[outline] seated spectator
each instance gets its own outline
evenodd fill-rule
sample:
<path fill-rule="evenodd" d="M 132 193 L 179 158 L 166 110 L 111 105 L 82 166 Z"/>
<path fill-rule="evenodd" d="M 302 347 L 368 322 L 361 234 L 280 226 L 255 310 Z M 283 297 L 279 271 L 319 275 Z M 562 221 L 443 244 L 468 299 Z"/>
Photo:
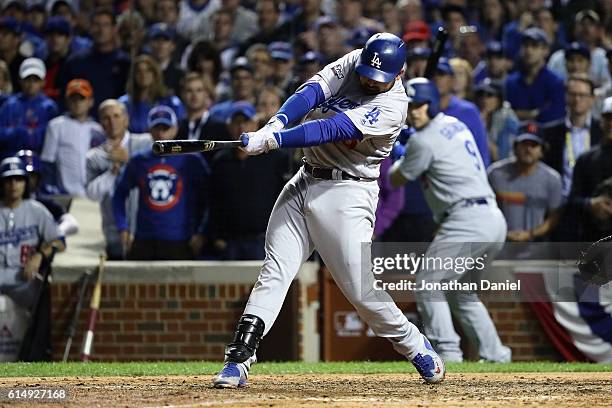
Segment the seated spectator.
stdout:
<path fill-rule="evenodd" d="M 427 61 L 431 53 L 430 48 L 426 47 L 416 47 L 407 51 L 407 55 L 406 70 L 404 74 L 404 80 L 406 81 L 412 78 L 418 77 L 422 77 L 425 73 Z"/>
<path fill-rule="evenodd" d="M 222 1 L 223 5 L 220 9 L 215 11 L 210 15 L 205 15 L 200 18 L 195 30 L 193 38 L 205 38 L 210 39 L 216 37 L 215 28 L 215 18 L 220 10 L 229 17 L 229 25 L 227 28 L 229 32 L 228 40 L 233 44 L 238 44 L 246 40 L 257 32 L 258 28 L 257 21 L 257 16 L 255 12 L 242 6 L 240 1 Z"/>
<path fill-rule="evenodd" d="M 287 95 L 291 94 L 309 79 L 313 77 L 316 73 L 320 71 L 323 66 L 324 58 L 320 53 L 313 51 L 307 51 L 298 61 L 295 70 L 295 74 L 286 92 Z"/>
<path fill-rule="evenodd" d="M 509 75 L 505 83 L 505 95 L 520 121 L 535 121 L 542 127 L 551 126 L 559 123 L 563 120 L 564 110 L 564 104 L 563 81 L 559 76 L 548 69 L 545 63 L 549 48 L 549 40 L 544 32 L 537 28 L 529 28 L 523 32 L 521 46 L 521 69 Z"/>
<path fill-rule="evenodd" d="M 483 39 L 485 42 L 494 41 L 500 41 L 502 37 L 504 27 L 508 22 L 509 15 L 508 8 L 504 1 L 500 0 L 486 0 L 482 2 L 482 7 L 478 8 L 479 18 L 479 24 Z"/>
<path fill-rule="evenodd" d="M 23 33 L 21 25 L 18 21 L 11 17 L 5 16 L 0 17 L 0 60 L 4 61 L 8 66 L 12 83 L 13 92 L 17 92 L 21 91 L 21 86 L 19 74 L 19 70 L 22 63 L 26 57 L 21 54 L 20 49 L 20 45 L 22 41 L 22 35 Z"/>
<path fill-rule="evenodd" d="M 480 111 L 482 121 L 485 125 L 488 138 L 488 143 L 491 161 L 508 158 L 512 153 L 512 149 L 514 138 L 518 132 L 519 122 L 514 112 L 506 101 L 504 101 L 502 85 L 487 78 L 485 81 L 474 87 L 475 101 Z"/>
<path fill-rule="evenodd" d="M 379 3 L 372 3 L 371 5 L 375 6 L 377 10 L 380 14 L 378 20 L 382 22 L 384 26 L 384 31 L 387 32 L 392 33 L 398 36 L 401 36 L 402 30 L 401 20 L 395 0 L 383 0 Z"/>
<path fill-rule="evenodd" d="M 166 24 L 162 23 L 157 23 L 150 27 L 148 34 L 148 39 L 151 51 L 151 55 L 159 65 L 163 75 L 164 83 L 169 93 L 178 95 L 179 91 L 179 84 L 180 80 L 185 73 L 175 62 L 173 58 L 174 52 L 176 48 L 176 34 L 172 28 Z"/>
<path fill-rule="evenodd" d="M 88 150 L 104 142 L 104 134 L 101 126 L 90 117 L 90 111 L 94 103 L 93 87 L 86 79 L 74 79 L 68 83 L 65 93 L 68 111 L 50 121 L 46 131 L 42 152 L 40 157 L 43 162 L 43 181 L 45 185 L 55 186 L 58 193 L 65 194 L 75 197 L 86 197 L 86 157 Z"/>
<path fill-rule="evenodd" d="M 594 101 L 594 91 L 593 84 L 588 77 L 572 76 L 567 81 L 565 86 L 566 116 L 564 122 L 556 126 L 550 127 L 542 130 L 542 136 L 549 146 L 543 161 L 562 175 L 562 188 L 564 199 L 570 194 L 573 171 L 577 158 L 599 142 L 603 136 L 599 122 L 591 117 L 590 111 Z"/>
<path fill-rule="evenodd" d="M 606 83 L 610 81 L 610 76 L 608 72 L 607 65 L 606 53 L 604 49 L 600 47 L 603 31 L 599 15 L 594 10 L 582 10 L 576 14 L 574 24 L 574 37 L 577 42 L 584 44 L 587 49 L 590 53 L 590 58 L 589 76 L 594 83 L 596 88 Z M 548 68 L 553 72 L 563 78 L 569 76 L 566 69 L 567 49 L 561 49 L 552 54 L 548 62 Z"/>
<path fill-rule="evenodd" d="M 258 95 L 256 105 L 259 127 L 265 125 L 279 110 L 284 100 L 284 94 L 279 88 L 272 86 L 268 86 L 261 89 Z"/>
<path fill-rule="evenodd" d="M 336 13 L 341 30 L 342 39 L 348 39 L 353 31 L 360 28 L 364 28 L 372 30 L 374 32 L 382 32 L 384 29 L 383 25 L 378 21 L 368 18 L 363 15 L 363 1 L 359 0 L 338 0 L 336 3 Z"/>
<path fill-rule="evenodd" d="M 488 166 L 490 161 L 488 149 L 488 142 L 486 132 L 477 107 L 471 102 L 458 98 L 453 92 L 455 85 L 455 73 L 447 58 L 441 58 L 434 74 L 433 80 L 440 93 L 440 110 L 447 115 L 455 117 L 464 123 L 469 129 L 473 135 L 485 166 Z"/>
<path fill-rule="evenodd" d="M 326 64 L 335 61 L 344 55 L 346 51 L 344 44 L 345 39 L 342 35 L 339 24 L 335 20 L 327 16 L 318 18 L 315 24 L 316 32 L 316 48 L 323 56 Z"/>
<path fill-rule="evenodd" d="M 501 44 L 495 40 L 486 45 L 485 59 L 477 64 L 473 72 L 473 79 L 475 84 L 479 84 L 487 78 L 500 83 L 504 83 L 508 73 L 512 67 L 512 61 L 506 56 Z"/>
<path fill-rule="evenodd" d="M 612 234 L 612 96 L 604 101 L 602 113 L 602 124 L 603 136 L 600 144 L 596 145 L 588 151 L 577 158 L 573 173 L 572 187 L 568 201 L 568 206 L 578 214 L 579 227 L 578 232 L 578 240 L 582 242 L 593 242 L 601 238 Z"/>
<path fill-rule="evenodd" d="M 12 156 L 21 149 L 29 149 L 38 153 L 42 150 L 46 128 L 49 121 L 58 115 L 58 106 L 42 92 L 46 71 L 43 61 L 37 58 L 28 58 L 22 63 L 19 73 L 22 91 L 8 98 L 0 109 L 0 157 Z"/>
<path fill-rule="evenodd" d="M 287 153 L 281 150 L 275 150 L 265 155 L 251 156 L 239 149 L 228 149 L 217 152 L 211 163 L 211 194 L 212 198 L 210 236 L 213 241 L 213 247 L 220 258 L 224 260 L 261 260 L 265 259 L 264 241 L 267 222 L 274 204 L 286 181 L 284 177 L 288 170 L 289 160 Z M 255 120 L 256 112 L 252 104 L 244 102 L 235 102 L 229 116 L 228 128 L 232 139 L 238 139 L 242 133 L 258 130 Z M 243 211 L 246 205 L 249 211 Z"/>
<path fill-rule="evenodd" d="M 143 46 L 146 35 L 144 18 L 142 16 L 138 11 L 128 9 L 128 10 L 122 12 L 117 18 L 117 39 L 119 40 L 120 48 L 123 52 L 129 55 L 133 53 L 140 54 L 144 51 Z"/>
<path fill-rule="evenodd" d="M 406 44 L 408 52 L 416 48 L 428 48 L 430 44 L 429 43 L 431 36 L 431 30 L 428 24 L 425 21 L 417 20 L 415 21 L 407 22 L 402 39 Z"/>
<path fill-rule="evenodd" d="M 160 67 L 152 57 L 147 55 L 141 55 L 135 58 L 127 87 L 127 93 L 119 98 L 119 101 L 125 104 L 129 113 L 130 123 L 130 132 L 142 133 L 147 131 L 147 117 L 148 113 L 154 106 L 161 105 L 165 105 L 170 107 L 174 110 L 177 117 L 181 119 L 185 117 L 185 110 L 183 104 L 177 96 L 173 95 L 169 95 L 163 81 Z"/>
<path fill-rule="evenodd" d="M 491 165 L 488 170 L 489 182 L 495 193 L 499 206 L 505 217 L 508 227 L 507 240 L 513 242 L 524 242 L 545 240 L 549 234 L 555 227 L 559 221 L 563 199 L 561 193 L 561 179 L 559 173 L 540 161 L 543 155 L 544 141 L 536 135 L 531 133 L 522 133 L 514 140 L 514 147 L 515 157 L 504 159 Z"/>
<path fill-rule="evenodd" d="M 44 205 L 51 214 L 58 225 L 61 235 L 65 237 L 76 234 L 79 230 L 79 226 L 78 222 L 74 216 L 67 212 L 66 208 L 59 203 L 48 197 L 42 189 L 42 168 L 40 159 L 37 154 L 29 150 L 21 150 L 15 155 L 24 163 L 28 176 L 28 190 L 30 194 L 30 198 L 38 201 Z"/>
<path fill-rule="evenodd" d="M 0 108 L 7 99 L 11 96 L 13 92 L 12 83 L 10 75 L 9 69 L 5 61 L 0 60 Z"/>
<path fill-rule="evenodd" d="M 253 67 L 254 79 L 256 88 L 260 89 L 272 82 L 272 77 L 274 69 L 271 56 L 267 46 L 257 42 L 247 49 L 246 54 L 249 64 Z"/>
<path fill-rule="evenodd" d="M 91 49 L 80 52 L 71 56 L 66 64 L 66 69 L 62 75 L 61 83 L 66 84 L 73 79 L 79 78 L 88 80 L 94 89 L 94 113 L 97 113 L 98 104 L 107 99 L 117 98 L 125 92 L 130 64 L 129 55 L 120 50 L 117 44 L 117 30 L 115 16 L 112 10 L 102 8 L 94 10 L 90 18 L 90 33 L 93 40 L 93 45 Z"/>
<path fill-rule="evenodd" d="M 458 57 L 468 62 L 470 67 L 475 67 L 478 63 L 482 61 L 482 57 L 485 51 L 485 47 L 481 39 L 480 34 L 475 26 L 464 28 L 465 32 L 460 35 L 457 46 L 457 57 Z M 470 78 L 472 75 L 472 68 L 470 68 Z"/>
<path fill-rule="evenodd" d="M 115 222 L 128 260 L 184 260 L 193 259 L 200 254 L 204 243 L 207 224 L 207 209 L 209 168 L 200 155 L 192 154 L 163 157 L 156 155 L 149 149 L 130 158 L 116 185 L 112 200 Z M 176 137 L 178 129 L 178 123 L 173 109 L 162 105 L 152 109 L 148 117 L 149 130 L 154 141 L 170 140 Z M 138 207 L 135 232 L 133 236 L 129 229 L 126 206 L 130 193 L 134 189 L 138 190 Z"/>
<path fill-rule="evenodd" d="M 71 0 L 52 0 L 47 1 L 46 8 L 49 19 L 55 17 L 59 17 L 69 22 L 71 29 L 73 33 L 70 45 L 70 54 L 74 54 L 90 50 L 93 44 L 91 39 L 89 37 L 77 34 L 83 32 L 78 25 L 78 6 Z"/>
<path fill-rule="evenodd" d="M 273 42 L 268 47 L 272 61 L 272 84 L 284 91 L 288 88 L 293 75 L 292 70 L 294 66 L 294 59 L 292 47 L 290 43 L 282 42 Z"/>
<path fill-rule="evenodd" d="M 230 88 L 228 92 L 218 98 L 221 102 L 214 104 L 211 109 L 211 120 L 221 123 L 226 123 L 234 102 L 241 101 L 247 102 L 254 105 L 256 101 L 256 93 L 253 69 L 245 57 L 239 57 L 234 62 L 230 70 L 231 80 Z"/>
<path fill-rule="evenodd" d="M 0 212 L 7 215 L 0 218 L 0 228 L 5 236 L 0 248 L 0 256 L 3 260 L 0 270 L 0 290 L 5 306 L 0 325 L 9 329 L 11 337 L 7 338 L 3 336 L 0 357 L 1 361 L 17 361 L 19 349 L 30 321 L 33 304 L 32 292 L 36 287 L 35 280 L 42 267 L 48 267 L 49 260 L 56 251 L 63 251 L 65 247 L 62 235 L 48 210 L 41 204 L 29 198 L 25 165 L 17 157 L 10 157 L 0 163 Z M 42 336 L 36 340 L 26 359 L 33 361 L 51 360 L 51 332 L 50 328 L 51 314 L 50 300 L 47 292 L 37 326 Z M 11 320 L 6 320 L 6 316 L 13 316 Z"/>
<path fill-rule="evenodd" d="M 189 43 L 188 39 L 178 33 L 177 26 L 179 15 L 179 3 L 175 0 L 158 0 L 154 2 L 155 19 L 158 23 L 165 24 L 169 29 L 173 31 L 175 36 L 173 41 L 176 45 L 172 61 L 179 62 L 182 54 Z"/>
<path fill-rule="evenodd" d="M 93 148 L 87 152 L 86 161 L 86 172 L 87 180 L 86 189 L 87 197 L 100 203 L 100 208 L 102 219 L 102 229 L 106 243 L 106 251 L 108 260 L 120 260 L 126 257 L 113 216 L 111 198 L 117 177 L 131 156 L 141 151 L 150 149 L 152 141 L 149 134 L 133 134 L 128 131 L 129 119 L 125 105 L 117 100 L 111 99 L 105 101 L 100 105 L 98 115 L 107 140 L 101 145 Z M 130 198 L 128 217 L 130 224 L 130 231 L 133 231 L 138 199 L 134 193 Z"/>

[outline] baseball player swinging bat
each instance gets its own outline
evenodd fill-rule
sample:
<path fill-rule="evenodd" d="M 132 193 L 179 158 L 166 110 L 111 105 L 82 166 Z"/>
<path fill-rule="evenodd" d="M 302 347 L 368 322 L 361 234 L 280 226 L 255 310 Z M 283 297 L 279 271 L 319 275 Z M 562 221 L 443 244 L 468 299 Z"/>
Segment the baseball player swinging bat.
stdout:
<path fill-rule="evenodd" d="M 152 146 L 154 154 L 160 156 L 172 155 L 197 152 L 205 152 L 209 151 L 229 148 L 242 147 L 246 146 L 248 143 L 248 136 L 243 135 L 240 140 L 230 141 L 195 140 L 173 140 L 155 141 Z"/>
<path fill-rule="evenodd" d="M 99 263 L 97 280 L 95 285 L 90 303 L 90 314 L 88 324 L 88 329 L 83 339 L 81 358 L 82 361 L 89 361 L 90 358 L 94 335 L 94 331 L 101 298 L 101 288 L 103 276 L 105 259 L 106 259 L 105 255 L 101 254 Z"/>

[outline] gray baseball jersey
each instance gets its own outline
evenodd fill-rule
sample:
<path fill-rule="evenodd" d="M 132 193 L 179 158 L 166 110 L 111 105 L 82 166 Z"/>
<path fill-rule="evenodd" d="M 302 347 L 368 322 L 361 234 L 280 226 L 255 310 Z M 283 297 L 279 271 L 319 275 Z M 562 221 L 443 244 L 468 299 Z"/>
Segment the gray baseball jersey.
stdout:
<path fill-rule="evenodd" d="M 1 267 L 0 280 L 0 285 L 12 285 L 23 281 L 23 268 L 28 260 L 36 251 L 42 242 L 49 242 L 56 239 L 61 238 L 61 233 L 50 212 L 41 204 L 34 200 L 26 199 L 17 208 L 10 208 L 0 204 L 0 263 Z"/>
<path fill-rule="evenodd" d="M 494 194 L 487 180 L 486 170 L 472 134 L 464 123 L 451 116 L 439 113 L 430 122 L 426 127 L 415 132 L 408 141 L 405 156 L 394 164 L 406 179 L 413 180 L 420 178 L 426 200 L 437 221 L 441 220 L 445 211 L 455 204 L 465 199 L 472 198 L 494 198 Z"/>
<path fill-rule="evenodd" d="M 321 145 L 304 149 L 305 159 L 314 166 L 340 169 L 352 175 L 370 179 L 378 179 L 380 162 L 388 156 L 406 118 L 407 113 L 408 99 L 401 81 L 396 81 L 393 87 L 387 92 L 375 95 L 365 94 L 359 83 L 359 77 L 355 70 L 362 50 L 355 50 L 327 66 L 308 82 L 318 82 L 324 92 L 326 101 L 310 112 L 305 120 L 323 119 L 344 112 L 363 135 L 363 140 L 349 140 Z"/>
<path fill-rule="evenodd" d="M 506 219 L 509 230 L 527 230 L 535 228 L 543 222 L 547 211 L 560 208 L 563 202 L 561 177 L 558 172 L 545 164 L 540 162 L 534 172 L 527 176 L 519 175 L 516 163 L 516 158 L 509 158 L 492 164 L 488 170 L 490 183 L 496 194 L 497 200 Z"/>

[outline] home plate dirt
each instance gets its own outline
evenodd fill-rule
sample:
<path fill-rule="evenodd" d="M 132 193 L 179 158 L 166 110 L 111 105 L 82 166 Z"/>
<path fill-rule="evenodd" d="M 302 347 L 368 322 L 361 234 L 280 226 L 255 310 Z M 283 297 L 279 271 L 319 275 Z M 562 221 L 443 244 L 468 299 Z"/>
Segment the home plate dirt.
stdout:
<path fill-rule="evenodd" d="M 445 406 L 473 408 L 477 406 L 498 407 L 536 406 L 541 407 L 610 407 L 612 395 L 612 372 L 597 373 L 523 373 L 449 374 L 443 383 L 435 386 L 424 384 L 416 374 L 374 374 L 370 375 L 316 374 L 266 376 L 252 375 L 248 387 L 236 390 L 218 390 L 210 387 L 211 376 L 129 377 L 58 377 L 36 378 L 0 378 L 1 407 L 134 407 L 317 407 L 437 407 Z M 25 390 L 59 388 L 67 391 L 69 397 L 62 401 L 18 400 L 6 398 L 8 389 Z"/>

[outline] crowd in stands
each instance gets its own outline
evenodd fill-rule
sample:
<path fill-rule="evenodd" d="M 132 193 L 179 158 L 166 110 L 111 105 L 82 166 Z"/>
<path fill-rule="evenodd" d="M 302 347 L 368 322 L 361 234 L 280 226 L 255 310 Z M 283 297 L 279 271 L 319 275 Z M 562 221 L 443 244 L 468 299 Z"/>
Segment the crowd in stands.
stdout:
<path fill-rule="evenodd" d="M 283 185 L 301 165 L 299 151 L 283 150 L 252 157 L 237 149 L 197 155 L 158 157 L 151 154 L 151 141 L 175 139 L 229 140 L 261 127 L 302 83 L 348 51 L 362 47 L 372 34 L 386 30 L 402 38 L 408 50 L 404 80 L 423 75 L 435 33 L 442 26 L 450 33 L 433 78 L 441 96 L 441 111 L 462 120 L 471 130 L 508 224 L 508 241 L 592 241 L 612 233 L 612 98 L 612 29 L 612 2 L 589 0 L 287 0 L 40 0 L 3 0 L 0 12 L 0 160 L 24 151 L 41 162 L 36 196 L 42 199 L 84 197 L 99 202 L 109 259 L 263 259 L 266 222 Z M 394 241 L 430 241 L 436 229 L 417 182 L 395 191 L 384 179 L 395 155 L 382 163 L 375 239 Z M 399 139 L 404 143 L 411 135 L 407 125 Z"/>

